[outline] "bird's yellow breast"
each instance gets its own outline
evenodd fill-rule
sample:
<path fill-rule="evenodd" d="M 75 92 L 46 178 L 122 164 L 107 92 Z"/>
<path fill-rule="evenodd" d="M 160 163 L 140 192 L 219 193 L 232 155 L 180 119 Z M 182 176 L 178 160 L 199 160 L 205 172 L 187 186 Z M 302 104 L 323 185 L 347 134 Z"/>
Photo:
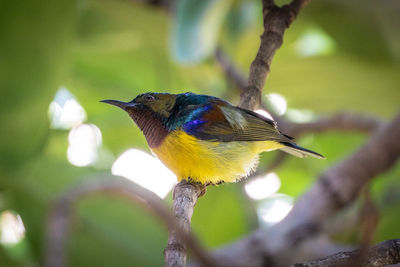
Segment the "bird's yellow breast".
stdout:
<path fill-rule="evenodd" d="M 175 173 L 179 181 L 190 178 L 194 181 L 204 183 L 217 183 L 222 181 L 227 182 L 234 182 L 243 177 L 248 176 L 258 163 L 258 154 L 263 151 L 274 150 L 284 146 L 274 141 L 234 142 L 216 142 L 200 140 L 180 130 L 170 133 L 163 141 L 160 146 L 152 149 L 153 152 L 169 169 Z"/>

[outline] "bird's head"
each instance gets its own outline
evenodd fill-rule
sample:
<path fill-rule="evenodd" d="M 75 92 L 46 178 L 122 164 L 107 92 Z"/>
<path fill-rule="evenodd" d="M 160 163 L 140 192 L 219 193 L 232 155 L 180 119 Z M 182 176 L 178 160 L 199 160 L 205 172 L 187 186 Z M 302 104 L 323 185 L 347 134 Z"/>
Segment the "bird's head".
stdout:
<path fill-rule="evenodd" d="M 130 102 L 125 102 L 114 100 L 102 100 L 102 102 L 114 105 L 128 112 L 131 117 L 134 118 L 141 114 L 150 114 L 158 116 L 161 118 L 167 118 L 169 117 L 174 106 L 176 101 L 176 95 L 164 93 L 145 93 L 138 96 Z"/>
<path fill-rule="evenodd" d="M 136 98 L 129 102 L 125 102 L 114 100 L 102 100 L 101 102 L 107 103 L 118 107 L 126 111 L 143 132 L 151 148 L 159 145 L 168 133 L 168 129 L 167 122 L 175 105 L 177 96 L 172 94 L 160 93 L 146 93 L 137 96 Z"/>

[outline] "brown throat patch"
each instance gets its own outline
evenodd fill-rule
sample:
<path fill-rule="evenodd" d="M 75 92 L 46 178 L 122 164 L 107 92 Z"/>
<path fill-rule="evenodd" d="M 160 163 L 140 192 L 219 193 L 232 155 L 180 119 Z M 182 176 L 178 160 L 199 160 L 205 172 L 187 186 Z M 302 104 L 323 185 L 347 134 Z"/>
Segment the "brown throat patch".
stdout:
<path fill-rule="evenodd" d="M 160 117 L 148 110 L 129 110 L 128 113 L 142 131 L 151 149 L 159 146 L 167 135 L 168 132 Z"/>

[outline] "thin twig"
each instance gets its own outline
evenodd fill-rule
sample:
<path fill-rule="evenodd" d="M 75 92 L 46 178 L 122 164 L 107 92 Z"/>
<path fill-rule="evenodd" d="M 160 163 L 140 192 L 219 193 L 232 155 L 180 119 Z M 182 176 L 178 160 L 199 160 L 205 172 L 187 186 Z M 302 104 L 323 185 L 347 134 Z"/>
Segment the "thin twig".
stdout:
<path fill-rule="evenodd" d="M 297 138 L 306 133 L 319 133 L 329 131 L 344 131 L 348 132 L 350 131 L 354 132 L 355 131 L 367 133 L 371 133 L 384 123 L 383 121 L 373 116 L 362 114 L 355 114 L 347 112 L 342 112 L 334 115 L 319 118 L 314 121 L 305 123 L 297 123 L 291 122 L 281 117 L 277 117 L 279 122 L 278 125 L 279 129 L 286 134 Z M 271 171 L 283 164 L 288 157 L 288 153 L 280 152 L 268 167 L 267 170 Z"/>
<path fill-rule="evenodd" d="M 314 121 L 305 123 L 296 123 L 284 121 L 279 124 L 283 131 L 288 134 L 296 137 L 302 134 L 311 132 L 316 133 L 323 132 L 331 130 L 350 131 L 358 131 L 367 133 L 371 133 L 379 127 L 384 122 L 378 118 L 369 115 L 361 114 L 355 114 L 348 112 L 342 112 L 331 116 L 323 117 L 319 118 Z"/>
<path fill-rule="evenodd" d="M 291 266 L 292 267 L 330 267 L 351 266 L 378 267 L 396 264 L 400 262 L 400 239 L 396 239 L 392 240 L 388 240 L 378 244 L 369 249 L 366 253 L 366 257 L 363 258 L 363 262 L 359 265 L 349 265 L 349 263 L 357 261 L 360 256 L 360 250 L 356 250 L 349 252 L 340 252 L 336 254 L 323 258 L 304 263 L 298 263 Z"/>
<path fill-rule="evenodd" d="M 153 193 L 123 178 L 107 175 L 99 179 L 91 179 L 70 189 L 61 196 L 53 206 L 48 219 L 48 224 L 46 236 L 45 261 L 45 266 L 50 267 L 63 267 L 68 266 L 67 261 L 67 252 L 66 245 L 71 217 L 73 212 L 74 205 L 83 198 L 95 193 L 104 192 L 115 193 L 129 198 L 152 212 L 171 229 L 173 230 L 176 236 L 180 238 L 191 250 L 193 254 L 204 266 L 212 263 L 212 261 L 204 249 L 193 235 L 186 229 L 181 227 L 181 223 L 177 221 L 175 217 L 171 215 L 164 202 L 157 196 Z"/>
<path fill-rule="evenodd" d="M 359 219 L 360 217 L 360 233 L 359 252 L 359 256 L 352 260 L 353 266 L 360 266 L 364 263 L 368 256 L 368 248 L 371 246 L 373 238 L 375 234 L 379 219 L 379 213 L 378 209 L 371 199 L 371 195 L 369 185 L 367 185 L 364 189 L 362 194 L 363 196 L 362 206 L 360 211 Z"/>
<path fill-rule="evenodd" d="M 170 227 L 169 232 L 168 245 L 164 251 L 165 261 L 165 266 L 170 267 L 181 266 L 185 266 L 186 264 L 187 249 L 186 248 L 188 239 L 182 239 L 180 232 L 190 233 L 190 225 L 195 205 L 199 196 L 200 196 L 204 193 L 205 187 L 199 184 L 183 181 L 174 186 L 173 201 L 173 208 L 172 206 L 173 215 L 178 223 L 178 227 Z M 205 257 L 202 264 L 205 266 L 215 266 L 211 258 Z"/>

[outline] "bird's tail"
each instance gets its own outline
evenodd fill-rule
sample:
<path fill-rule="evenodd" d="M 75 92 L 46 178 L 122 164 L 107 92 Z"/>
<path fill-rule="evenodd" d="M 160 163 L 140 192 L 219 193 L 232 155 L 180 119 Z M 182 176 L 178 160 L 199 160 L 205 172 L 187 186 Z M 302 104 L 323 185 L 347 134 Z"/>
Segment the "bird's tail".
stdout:
<path fill-rule="evenodd" d="M 285 152 L 301 158 L 309 156 L 322 159 L 326 158 L 322 155 L 313 151 L 306 149 L 297 145 L 293 143 L 285 142 L 281 142 L 282 145 L 284 145 L 284 147 L 279 149 Z"/>

